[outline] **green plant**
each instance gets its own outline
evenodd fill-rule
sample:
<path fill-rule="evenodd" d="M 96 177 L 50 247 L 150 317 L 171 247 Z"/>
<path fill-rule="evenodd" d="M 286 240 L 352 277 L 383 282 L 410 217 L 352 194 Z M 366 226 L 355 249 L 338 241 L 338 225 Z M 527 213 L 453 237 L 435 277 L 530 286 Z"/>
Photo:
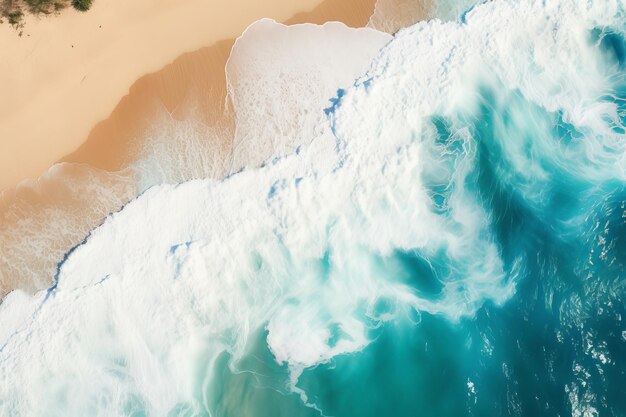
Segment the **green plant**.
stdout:
<path fill-rule="evenodd" d="M 10 12 L 6 14 L 9 24 L 17 28 L 21 26 L 22 22 L 23 14 L 21 10 L 16 10 Z"/>
<path fill-rule="evenodd" d="M 54 9 L 52 1 L 48 0 L 25 0 L 29 9 L 30 13 L 35 14 L 50 14 Z"/>
<path fill-rule="evenodd" d="M 72 0 L 72 4 L 74 8 L 80 11 L 87 11 L 91 7 L 93 0 Z"/>
<path fill-rule="evenodd" d="M 6 21 L 12 26 L 17 29 L 22 29 L 24 26 L 24 21 L 25 13 L 36 15 L 45 15 L 56 14 L 66 7 L 71 4 L 76 9 L 80 11 L 88 11 L 93 4 L 93 0 L 0 0 L 0 24 Z"/>

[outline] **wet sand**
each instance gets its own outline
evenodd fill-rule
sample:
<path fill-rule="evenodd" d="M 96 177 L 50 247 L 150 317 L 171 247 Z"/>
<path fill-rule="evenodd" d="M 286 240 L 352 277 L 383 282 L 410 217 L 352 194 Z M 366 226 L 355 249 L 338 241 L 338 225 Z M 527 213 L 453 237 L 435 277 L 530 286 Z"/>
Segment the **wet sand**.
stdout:
<path fill-rule="evenodd" d="M 403 28 L 411 25 L 418 21 L 428 19 L 432 12 L 432 2 L 423 0 L 377 0 L 374 12 L 371 17 L 368 26 L 378 30 L 390 33 L 394 33 Z"/>

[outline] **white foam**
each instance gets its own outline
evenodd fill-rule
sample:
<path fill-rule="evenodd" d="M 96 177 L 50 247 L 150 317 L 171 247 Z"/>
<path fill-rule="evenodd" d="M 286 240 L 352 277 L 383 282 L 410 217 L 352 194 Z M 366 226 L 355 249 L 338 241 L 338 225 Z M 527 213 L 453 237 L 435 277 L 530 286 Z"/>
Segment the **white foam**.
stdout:
<path fill-rule="evenodd" d="M 381 47 L 391 40 L 391 35 L 367 28 L 352 29 L 339 22 L 330 22 L 321 26 L 310 24 L 285 26 L 267 18 L 253 23 L 235 43 L 226 68 L 228 88 L 236 116 L 236 129 L 233 144 L 233 173 L 244 167 L 256 167 L 269 158 L 289 154 L 299 146 L 308 144 L 316 137 L 322 135 L 325 115 L 321 110 L 332 105 L 328 100 L 336 95 L 338 89 L 351 87 L 356 75 L 365 72 Z"/>

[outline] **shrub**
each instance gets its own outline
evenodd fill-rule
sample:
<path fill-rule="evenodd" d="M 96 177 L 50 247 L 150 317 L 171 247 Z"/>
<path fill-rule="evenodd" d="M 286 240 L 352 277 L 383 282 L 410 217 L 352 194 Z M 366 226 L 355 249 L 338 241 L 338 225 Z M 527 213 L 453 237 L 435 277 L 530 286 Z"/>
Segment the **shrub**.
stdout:
<path fill-rule="evenodd" d="M 7 17 L 9 24 L 17 28 L 21 26 L 22 22 L 23 14 L 20 10 L 18 10 L 7 13 Z"/>
<path fill-rule="evenodd" d="M 50 0 L 25 0 L 27 6 L 30 13 L 35 14 L 51 14 L 54 10 L 54 6 Z"/>
<path fill-rule="evenodd" d="M 72 4 L 74 8 L 80 11 L 87 11 L 91 7 L 93 0 L 72 0 Z"/>
<path fill-rule="evenodd" d="M 6 21 L 11 25 L 17 29 L 21 29 L 24 25 L 24 14 L 27 13 L 34 15 L 47 15 L 59 13 L 63 9 L 70 4 L 76 9 L 80 11 L 88 11 L 92 5 L 93 0 L 0 0 L 0 24 Z"/>

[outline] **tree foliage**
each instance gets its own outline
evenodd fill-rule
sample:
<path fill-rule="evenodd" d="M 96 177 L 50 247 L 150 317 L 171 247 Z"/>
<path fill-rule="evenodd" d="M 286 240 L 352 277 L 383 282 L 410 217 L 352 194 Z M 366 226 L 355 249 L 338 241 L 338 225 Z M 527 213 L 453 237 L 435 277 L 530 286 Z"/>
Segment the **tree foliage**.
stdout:
<path fill-rule="evenodd" d="M 93 0 L 0 0 L 0 23 L 6 21 L 15 28 L 22 28 L 25 14 L 42 15 L 47 15 L 57 13 L 70 5 L 80 11 L 88 11 L 92 5 Z"/>
<path fill-rule="evenodd" d="M 93 0 L 72 0 L 72 4 L 74 8 L 80 11 L 87 11 L 91 7 L 92 3 Z"/>

